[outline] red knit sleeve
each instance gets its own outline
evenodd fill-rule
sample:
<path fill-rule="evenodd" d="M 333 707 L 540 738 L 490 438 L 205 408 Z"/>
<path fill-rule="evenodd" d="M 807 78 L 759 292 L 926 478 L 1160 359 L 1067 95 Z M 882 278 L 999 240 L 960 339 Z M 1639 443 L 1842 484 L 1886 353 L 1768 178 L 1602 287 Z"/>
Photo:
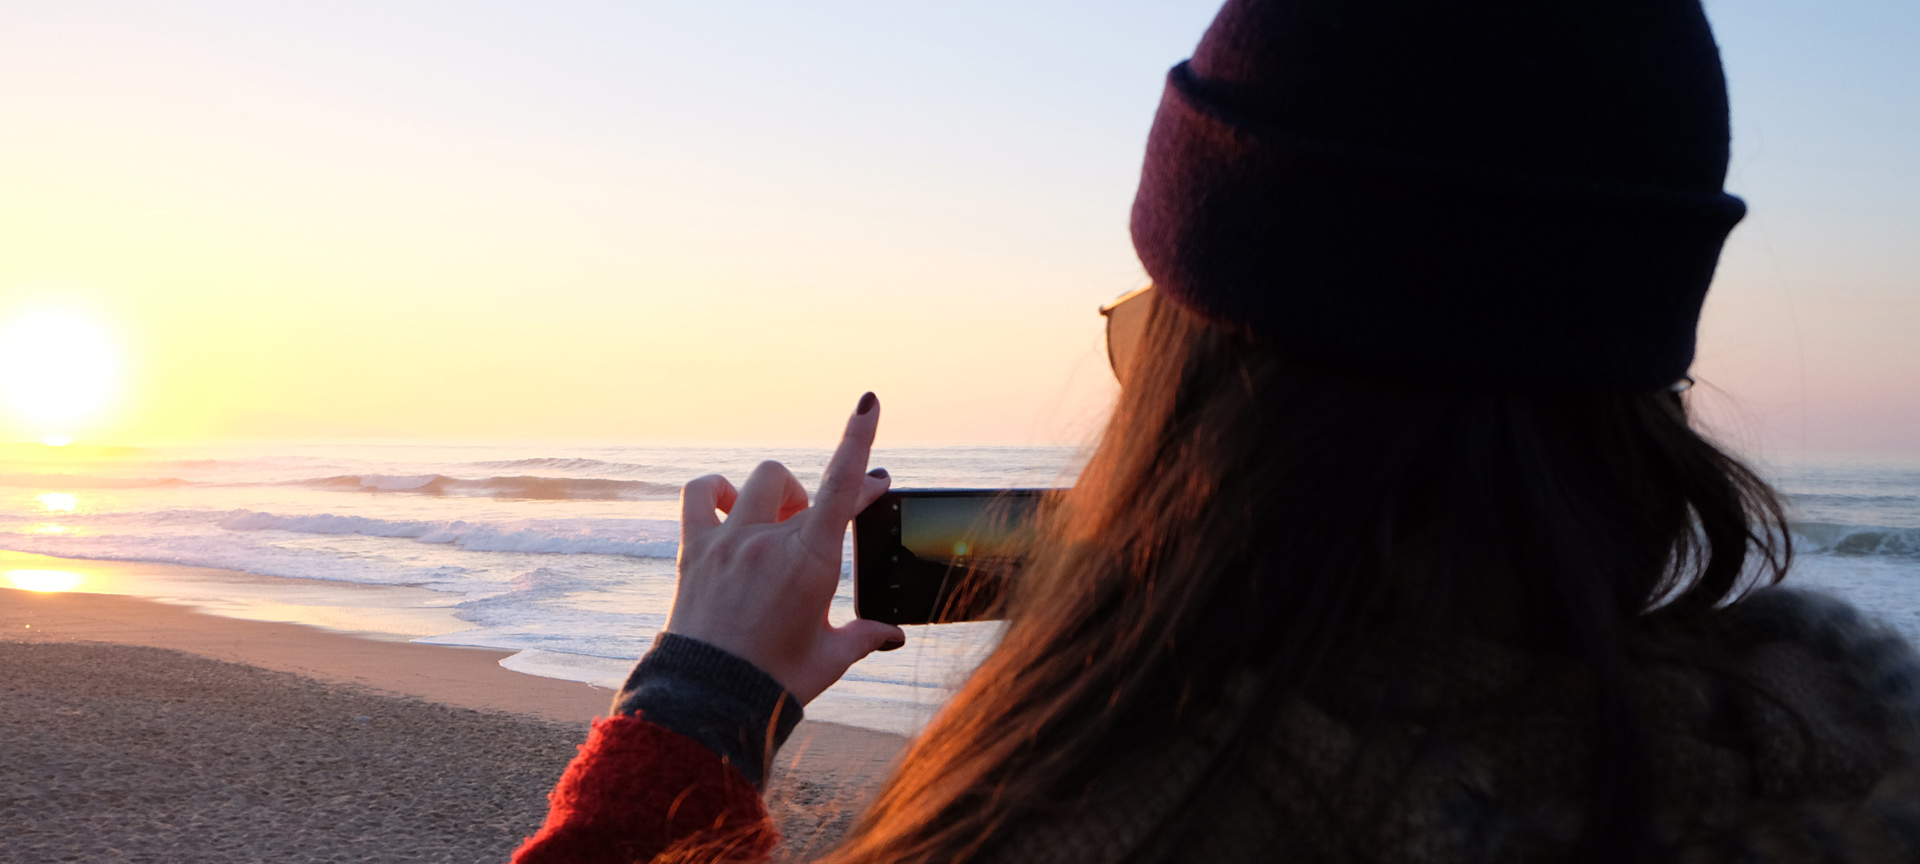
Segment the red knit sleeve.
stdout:
<path fill-rule="evenodd" d="M 754 786 L 737 770 L 701 744 L 653 723 L 629 715 L 596 720 L 588 739 L 549 796 L 550 810 L 543 827 L 514 853 L 513 864 L 624 864 L 659 860 L 685 863 L 764 861 L 779 837 Z"/>

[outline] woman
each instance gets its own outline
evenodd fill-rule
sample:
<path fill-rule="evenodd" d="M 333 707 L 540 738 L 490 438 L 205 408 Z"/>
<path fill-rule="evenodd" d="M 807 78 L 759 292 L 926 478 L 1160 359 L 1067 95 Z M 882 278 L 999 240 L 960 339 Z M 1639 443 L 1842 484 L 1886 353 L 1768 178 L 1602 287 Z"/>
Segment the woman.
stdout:
<path fill-rule="evenodd" d="M 1790 552 L 1778 497 L 1748 470 L 1689 429 L 1683 399 L 1698 313 L 1722 243 L 1745 206 L 1722 191 L 1729 136 L 1718 54 L 1697 0 L 1556 4 L 1507 0 L 1229 0 L 1190 62 L 1174 67 L 1150 141 L 1132 233 L 1156 289 L 1120 309 L 1147 317 L 1142 336 L 1112 344 L 1124 391 L 1095 457 L 1050 523 L 1050 541 L 1015 592 L 1003 641 L 917 741 L 830 861 L 1919 861 L 1920 664 L 1903 641 L 1835 600 L 1775 588 Z M 549 822 L 518 860 L 754 859 L 776 839 L 751 785 L 806 703 L 867 651 L 901 644 L 898 628 L 864 621 L 825 625 L 847 519 L 886 488 L 885 472 L 862 475 L 879 412 L 863 398 L 813 504 L 783 467 L 763 464 L 740 490 L 709 477 L 687 487 L 680 590 L 668 629 L 556 790 Z"/>

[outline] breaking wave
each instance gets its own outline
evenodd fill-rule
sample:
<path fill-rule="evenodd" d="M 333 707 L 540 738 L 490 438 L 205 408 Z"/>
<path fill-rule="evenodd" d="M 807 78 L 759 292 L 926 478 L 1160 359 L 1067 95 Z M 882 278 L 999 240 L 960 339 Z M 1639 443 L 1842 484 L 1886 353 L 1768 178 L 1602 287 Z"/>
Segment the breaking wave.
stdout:
<path fill-rule="evenodd" d="M 495 470 L 544 470 L 590 472 L 621 474 L 642 473 L 654 470 L 654 466 L 581 457 L 541 457 L 509 460 L 487 461 L 470 463 L 477 467 Z"/>
<path fill-rule="evenodd" d="M 429 495 L 546 500 L 633 500 L 671 498 L 678 494 L 679 485 L 636 480 L 553 477 L 526 475 L 465 479 L 439 474 L 411 475 L 351 474 L 292 481 L 290 485 L 347 491 L 411 493 Z"/>
<path fill-rule="evenodd" d="M 354 535 L 407 539 L 430 544 L 447 544 L 478 552 L 502 552 L 615 555 L 638 558 L 673 558 L 677 552 L 677 521 L 644 519 L 622 520 L 610 527 L 603 519 L 590 526 L 563 520 L 542 521 L 534 520 L 493 524 L 458 521 L 406 521 L 347 515 L 323 514 L 291 516 L 247 510 L 235 510 L 224 515 L 216 524 L 225 529 L 239 531 L 273 530 L 318 535 Z"/>
<path fill-rule="evenodd" d="M 202 485 L 184 479 L 168 477 L 160 478 L 127 478 L 94 476 L 79 474 L 64 474 L 17 473 L 13 474 L 0 474 L 0 486 L 13 487 L 57 487 L 65 489 L 110 489 L 176 487 Z"/>
<path fill-rule="evenodd" d="M 1876 556 L 1907 558 L 1920 558 L 1920 529 L 1815 523 L 1800 523 L 1792 526 L 1796 539 L 1807 552 L 1847 557 Z"/>

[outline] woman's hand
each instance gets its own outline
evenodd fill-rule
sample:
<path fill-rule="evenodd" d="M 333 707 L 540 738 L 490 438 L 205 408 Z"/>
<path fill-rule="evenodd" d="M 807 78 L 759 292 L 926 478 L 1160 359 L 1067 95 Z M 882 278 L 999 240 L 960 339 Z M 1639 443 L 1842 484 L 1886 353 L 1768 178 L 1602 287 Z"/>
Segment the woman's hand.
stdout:
<path fill-rule="evenodd" d="M 749 661 L 778 681 L 804 705 L 840 678 L 851 664 L 875 650 L 904 645 L 904 631 L 896 626 L 858 618 L 836 629 L 826 615 L 839 581 L 844 536 L 851 519 L 889 488 L 886 472 L 865 473 L 880 414 L 876 397 L 864 394 L 825 473 L 812 507 L 802 486 L 783 464 L 770 461 L 759 464 L 740 490 L 718 474 L 696 478 L 684 487 L 678 587 L 666 631 L 704 641 Z M 729 514 L 723 522 L 715 510 Z"/>

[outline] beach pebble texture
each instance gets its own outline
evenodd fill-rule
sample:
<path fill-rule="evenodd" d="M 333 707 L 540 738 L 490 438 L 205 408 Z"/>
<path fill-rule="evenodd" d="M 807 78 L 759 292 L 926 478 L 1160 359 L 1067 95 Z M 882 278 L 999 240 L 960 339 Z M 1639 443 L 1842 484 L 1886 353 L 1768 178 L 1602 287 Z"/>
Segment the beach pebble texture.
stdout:
<path fill-rule="evenodd" d="M 0 642 L 0 861 L 18 864 L 45 862 L 502 862 L 545 816 L 546 796 L 587 732 L 586 726 L 438 705 L 164 649 L 105 644 Z"/>

